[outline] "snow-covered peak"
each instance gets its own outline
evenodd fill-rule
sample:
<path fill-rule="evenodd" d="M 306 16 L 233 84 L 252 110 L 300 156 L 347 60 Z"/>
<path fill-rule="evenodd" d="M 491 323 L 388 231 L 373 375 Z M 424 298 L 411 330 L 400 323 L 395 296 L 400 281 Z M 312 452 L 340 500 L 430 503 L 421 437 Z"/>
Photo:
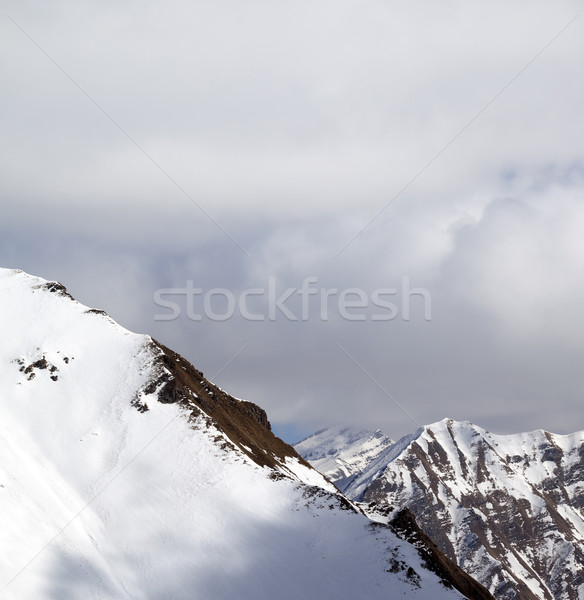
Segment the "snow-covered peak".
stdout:
<path fill-rule="evenodd" d="M 505 464 L 504 473 L 501 478 L 519 479 L 531 486 L 538 486 L 545 480 L 554 477 L 558 468 L 566 469 L 580 461 L 584 438 L 584 431 L 563 435 L 548 432 L 541 429 L 515 434 L 496 434 L 467 421 L 462 422 L 447 419 L 425 427 L 422 436 L 426 449 L 437 443 L 445 451 L 450 463 L 463 462 L 464 457 L 471 462 L 477 454 L 491 457 L 491 462 Z"/>
<path fill-rule="evenodd" d="M 321 430 L 294 445 L 297 452 L 314 467 L 329 478 L 342 492 L 348 487 L 357 475 L 365 470 L 388 448 L 395 443 L 379 430 L 374 431 L 338 426 Z"/>
<path fill-rule="evenodd" d="M 269 431 L 270 427 L 265 411 L 249 402 L 235 399 L 209 382 L 183 358 L 146 335 L 134 334 L 115 322 L 103 311 L 87 307 L 73 299 L 62 284 L 35 277 L 20 271 L 0 269 L 0 324 L 5 337 L 0 349 L 0 375 L 16 396 L 26 398 L 41 394 L 52 401 L 46 405 L 52 415 L 60 415 L 63 409 L 76 416 L 74 426 L 85 431 L 105 411 L 104 402 L 108 403 L 107 409 L 121 411 L 127 408 L 121 398 L 131 397 L 130 405 L 141 414 L 156 409 L 157 402 L 176 403 L 193 418 L 198 417 L 209 419 L 225 439 L 224 443 L 261 465 L 277 466 L 283 474 L 313 484 L 318 479 L 320 485 L 331 491 L 335 490 L 324 478 L 304 465 L 297 465 L 299 457 Z M 53 437 L 52 431 L 44 428 L 36 435 Z M 26 412 L 31 407 L 24 401 L 19 405 Z M 80 398 L 78 388 L 81 381 L 84 389 Z"/>

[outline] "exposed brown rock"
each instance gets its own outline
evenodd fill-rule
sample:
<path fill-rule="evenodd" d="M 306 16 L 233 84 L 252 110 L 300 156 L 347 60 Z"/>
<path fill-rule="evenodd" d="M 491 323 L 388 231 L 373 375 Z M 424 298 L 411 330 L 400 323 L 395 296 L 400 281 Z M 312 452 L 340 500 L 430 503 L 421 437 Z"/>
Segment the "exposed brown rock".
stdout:
<path fill-rule="evenodd" d="M 495 600 L 487 589 L 472 578 L 444 554 L 432 540 L 420 528 L 411 512 L 405 508 L 397 513 L 390 522 L 390 526 L 398 536 L 416 547 L 427 568 L 437 574 L 446 586 L 455 588 L 470 600 Z"/>
<path fill-rule="evenodd" d="M 153 339 L 152 350 L 159 374 L 145 390 L 146 395 L 157 392 L 158 401 L 165 403 L 178 403 L 197 416 L 200 409 L 213 420 L 213 424 L 254 461 L 261 466 L 275 467 L 287 457 L 293 457 L 308 467 L 308 463 L 298 455 L 294 449 L 273 434 L 265 411 L 251 402 L 236 399 L 205 379 L 202 373 L 181 356 Z"/>

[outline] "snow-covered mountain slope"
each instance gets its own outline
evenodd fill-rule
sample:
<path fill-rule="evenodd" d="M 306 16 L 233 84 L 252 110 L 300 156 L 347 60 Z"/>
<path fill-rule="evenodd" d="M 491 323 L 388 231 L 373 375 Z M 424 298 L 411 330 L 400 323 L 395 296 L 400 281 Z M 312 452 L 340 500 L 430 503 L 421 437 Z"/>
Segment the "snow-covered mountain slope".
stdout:
<path fill-rule="evenodd" d="M 357 475 L 367 469 L 394 442 L 379 430 L 374 431 L 355 429 L 348 427 L 334 427 L 321 430 L 294 445 L 295 450 L 316 469 L 330 480 L 343 492 L 351 483 Z"/>
<path fill-rule="evenodd" d="M 462 597 L 425 566 L 420 550 L 397 537 L 390 527 L 373 524 L 287 446 L 272 435 L 264 412 L 253 404 L 235 400 L 205 380 L 191 365 L 147 336 L 132 334 L 103 314 L 75 302 L 61 285 L 11 270 L 0 270 L 0 596 L 4 599 L 176 599 L 338 599 L 407 597 L 425 599 L 452 599 Z"/>
<path fill-rule="evenodd" d="M 584 432 L 567 435 L 557 435 L 541 431 L 512 435 L 495 435 L 468 422 L 457 422 L 445 419 L 401 440 L 388 453 L 392 458 L 383 465 L 377 464 L 363 471 L 346 490 L 347 496 L 370 504 L 370 516 L 383 520 L 381 506 L 388 504 L 397 508 L 407 507 L 414 515 L 419 525 L 447 555 L 456 560 L 461 567 L 488 588 L 496 598 L 576 600 L 584 598 Z"/>

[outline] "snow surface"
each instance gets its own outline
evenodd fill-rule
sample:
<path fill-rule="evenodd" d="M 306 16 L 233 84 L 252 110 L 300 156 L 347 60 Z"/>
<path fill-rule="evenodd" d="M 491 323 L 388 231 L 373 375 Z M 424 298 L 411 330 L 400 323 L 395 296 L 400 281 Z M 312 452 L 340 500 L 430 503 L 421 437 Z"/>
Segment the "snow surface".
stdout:
<path fill-rule="evenodd" d="M 5 600 L 40 599 L 198 599 L 380 599 L 407 597 L 436 600 L 462 597 L 440 584 L 436 576 L 423 568 L 416 550 L 386 529 L 374 527 L 365 516 L 342 508 L 337 496 L 307 484 L 329 485 L 315 472 L 290 459 L 286 464 L 287 478 L 274 479 L 272 470 L 258 467 L 240 450 L 222 450 L 215 438 L 223 434 L 202 421 L 189 422 L 179 405 L 160 403 L 142 391 L 153 376 L 150 337 L 131 333 L 104 315 L 88 312 L 88 308 L 56 292 L 47 291 L 45 281 L 14 270 L 0 269 L 0 547 L 0 597 Z M 387 572 L 390 559 L 402 560 L 422 577 L 418 587 L 402 573 Z M 131 401 L 146 402 L 150 410 L 140 413 Z"/>

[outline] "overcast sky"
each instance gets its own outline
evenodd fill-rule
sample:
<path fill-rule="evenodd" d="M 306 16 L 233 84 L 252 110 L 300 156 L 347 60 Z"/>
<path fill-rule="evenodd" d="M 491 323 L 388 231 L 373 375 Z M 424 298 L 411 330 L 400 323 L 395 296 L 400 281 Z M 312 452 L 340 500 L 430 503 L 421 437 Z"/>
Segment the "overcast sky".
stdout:
<path fill-rule="evenodd" d="M 61 281 L 81 303 L 104 309 L 124 327 L 149 334 L 182 353 L 222 388 L 264 406 L 276 431 L 292 442 L 328 424 L 347 423 L 382 429 L 393 438 L 445 417 L 472 421 L 500 434 L 540 428 L 562 433 L 584 428 L 584 17 L 580 2 L 498 2 L 306 1 L 34 2 L 0 1 L 1 153 L 0 265 Z M 202 290 L 189 311 L 184 296 L 169 296 L 181 312 L 175 320 L 156 320 L 174 312 L 155 303 L 157 290 L 189 286 Z M 205 314 L 204 296 L 217 287 L 224 291 L 206 295 L 211 314 L 228 315 L 230 293 L 236 305 L 231 318 L 218 321 Z M 271 301 L 292 290 L 282 310 Z M 404 289 L 423 288 L 425 293 L 402 298 Z"/>

